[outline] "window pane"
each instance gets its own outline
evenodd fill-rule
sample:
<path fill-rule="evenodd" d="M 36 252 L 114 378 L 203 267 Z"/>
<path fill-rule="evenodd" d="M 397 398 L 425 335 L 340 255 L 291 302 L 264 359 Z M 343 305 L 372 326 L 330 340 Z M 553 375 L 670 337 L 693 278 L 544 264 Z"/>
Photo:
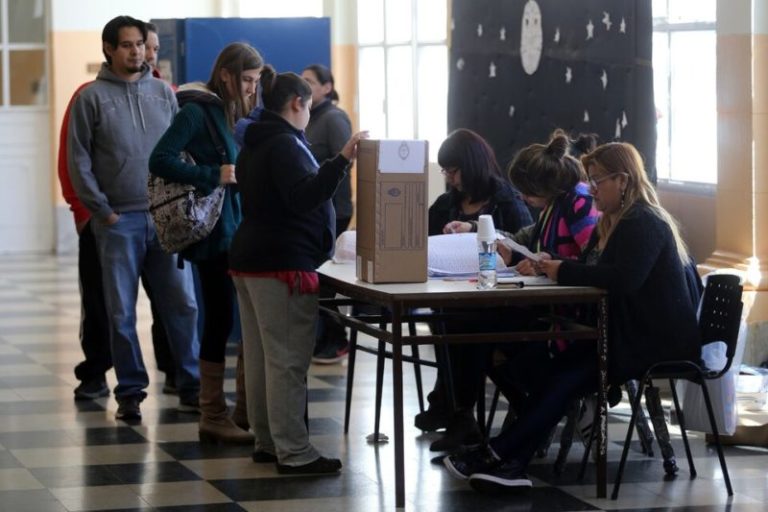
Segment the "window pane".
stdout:
<path fill-rule="evenodd" d="M 714 31 L 699 31 L 697 32 L 677 32 L 672 34 L 670 51 L 671 93 L 671 167 L 672 179 L 710 183 L 717 183 L 717 147 L 716 78 L 715 54 L 716 36 Z"/>
<path fill-rule="evenodd" d="M 656 156 L 657 176 L 661 179 L 670 179 L 669 156 L 669 124 L 670 120 L 669 101 L 669 41 L 667 32 L 654 32 L 653 37 L 653 62 L 654 84 L 654 93 L 657 117 L 657 152 Z"/>
<path fill-rule="evenodd" d="M 359 44 L 371 44 L 382 43 L 384 39 L 384 14 L 383 0 L 366 0 L 357 3 L 358 23 L 357 32 L 358 30 L 358 40 Z"/>
<path fill-rule="evenodd" d="M 418 58 L 418 127 L 417 138 L 429 140 L 430 156 L 431 161 L 437 161 L 437 151 L 447 133 L 447 95 L 448 73 L 448 60 L 447 47 L 442 45 L 422 47 L 419 51 Z"/>
<path fill-rule="evenodd" d="M 9 0 L 8 6 L 9 38 L 9 43 L 45 43 L 44 6 L 45 2 L 42 0 Z"/>
<path fill-rule="evenodd" d="M 4 87 L 2 86 L 4 75 L 5 70 L 3 68 L 3 59 L 0 58 L 0 107 L 4 105 L 5 105 L 4 91 Z"/>
<path fill-rule="evenodd" d="M 361 48 L 359 52 L 359 105 L 360 129 L 369 131 L 371 138 L 378 139 L 386 138 L 385 89 L 385 80 L 384 49 L 379 47 L 372 48 Z"/>
<path fill-rule="evenodd" d="M 714 22 L 716 19 L 716 0 L 669 0 L 669 21 L 674 22 L 690 22 L 701 21 Z"/>
<path fill-rule="evenodd" d="M 397 43 L 403 43 L 412 40 L 412 4 L 411 0 L 387 0 L 385 12 L 386 20 L 386 40 L 388 44 Z"/>
<path fill-rule="evenodd" d="M 447 2 L 444 0 L 418 0 L 417 7 L 417 37 L 419 42 L 442 41 L 446 40 L 447 20 Z"/>
<path fill-rule="evenodd" d="M 239 2 L 240 17 L 257 17 L 261 18 L 276 17 L 321 17 L 323 13 L 323 4 L 322 0 L 293 0 L 290 2 L 258 2 L 243 0 Z"/>
<path fill-rule="evenodd" d="M 414 110 L 413 93 L 412 50 L 410 45 L 388 48 L 387 59 L 387 108 L 388 130 L 387 137 L 397 139 L 414 139 L 414 125 L 413 114 Z"/>
<path fill-rule="evenodd" d="M 13 71 L 10 75 L 10 105 L 47 105 L 47 87 L 45 71 L 45 50 L 18 50 L 9 52 L 10 67 Z"/>
<path fill-rule="evenodd" d="M 666 18 L 668 13 L 667 8 L 668 0 L 652 0 L 652 16 L 655 18 Z"/>

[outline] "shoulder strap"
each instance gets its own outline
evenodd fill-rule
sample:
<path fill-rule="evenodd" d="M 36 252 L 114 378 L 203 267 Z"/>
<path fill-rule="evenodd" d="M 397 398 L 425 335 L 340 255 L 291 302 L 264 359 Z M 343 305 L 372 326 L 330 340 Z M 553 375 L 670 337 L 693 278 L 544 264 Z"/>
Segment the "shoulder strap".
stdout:
<path fill-rule="evenodd" d="M 204 113 L 204 118 L 209 134 L 216 149 L 217 153 L 219 153 L 222 164 L 229 164 L 231 163 L 227 153 L 226 148 L 216 127 L 212 118 L 211 114 L 206 106 L 202 104 L 199 104 Z"/>

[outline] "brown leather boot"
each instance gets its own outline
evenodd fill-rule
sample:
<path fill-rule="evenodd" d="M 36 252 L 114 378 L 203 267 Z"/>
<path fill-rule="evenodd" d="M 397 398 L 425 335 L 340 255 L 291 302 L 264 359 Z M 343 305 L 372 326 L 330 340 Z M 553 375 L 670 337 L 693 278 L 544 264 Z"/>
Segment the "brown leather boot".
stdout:
<path fill-rule="evenodd" d="M 236 425 L 245 431 L 249 431 L 249 423 L 247 414 L 244 370 L 243 353 L 243 347 L 240 343 L 236 366 L 236 401 L 231 418 Z"/>
<path fill-rule="evenodd" d="M 200 360 L 200 389 L 199 400 L 201 416 L 199 423 L 199 438 L 201 443 L 249 444 L 254 442 L 252 434 L 238 427 L 229 417 L 223 390 L 223 383 L 225 367 L 225 363 L 216 363 Z"/>

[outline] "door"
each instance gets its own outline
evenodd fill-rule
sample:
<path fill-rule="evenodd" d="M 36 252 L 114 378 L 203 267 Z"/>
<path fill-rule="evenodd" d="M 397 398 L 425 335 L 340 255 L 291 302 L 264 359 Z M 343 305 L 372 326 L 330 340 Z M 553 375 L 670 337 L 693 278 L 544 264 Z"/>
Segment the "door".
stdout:
<path fill-rule="evenodd" d="M 0 184 L 0 253 L 51 252 L 54 246 L 54 222 L 50 158 L 51 146 L 49 121 L 47 61 L 48 2 L 44 0 L 0 0 Z"/>

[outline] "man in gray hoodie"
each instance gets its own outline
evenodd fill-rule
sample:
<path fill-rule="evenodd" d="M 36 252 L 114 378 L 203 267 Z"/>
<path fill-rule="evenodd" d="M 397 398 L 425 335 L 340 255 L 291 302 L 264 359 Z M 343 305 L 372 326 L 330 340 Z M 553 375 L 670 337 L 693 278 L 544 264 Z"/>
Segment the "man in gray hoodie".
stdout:
<path fill-rule="evenodd" d="M 136 301 L 140 276 L 143 270 L 153 291 L 177 366 L 176 372 L 181 410 L 196 410 L 199 386 L 197 312 L 190 269 L 177 269 L 175 256 L 164 253 L 159 244 L 150 214 L 147 187 L 149 154 L 169 125 L 178 108 L 174 94 L 168 85 L 153 77 L 145 59 L 146 26 L 142 21 L 126 16 L 118 16 L 107 23 L 102 32 L 103 52 L 106 59 L 95 81 L 80 91 L 72 106 L 67 141 L 69 174 L 76 194 L 92 215 L 92 226 L 101 262 L 105 299 L 110 325 L 110 343 L 118 384 L 114 391 L 118 404 L 117 419 L 141 419 L 140 403 L 145 397 L 149 380 L 142 358 L 136 328 Z"/>

